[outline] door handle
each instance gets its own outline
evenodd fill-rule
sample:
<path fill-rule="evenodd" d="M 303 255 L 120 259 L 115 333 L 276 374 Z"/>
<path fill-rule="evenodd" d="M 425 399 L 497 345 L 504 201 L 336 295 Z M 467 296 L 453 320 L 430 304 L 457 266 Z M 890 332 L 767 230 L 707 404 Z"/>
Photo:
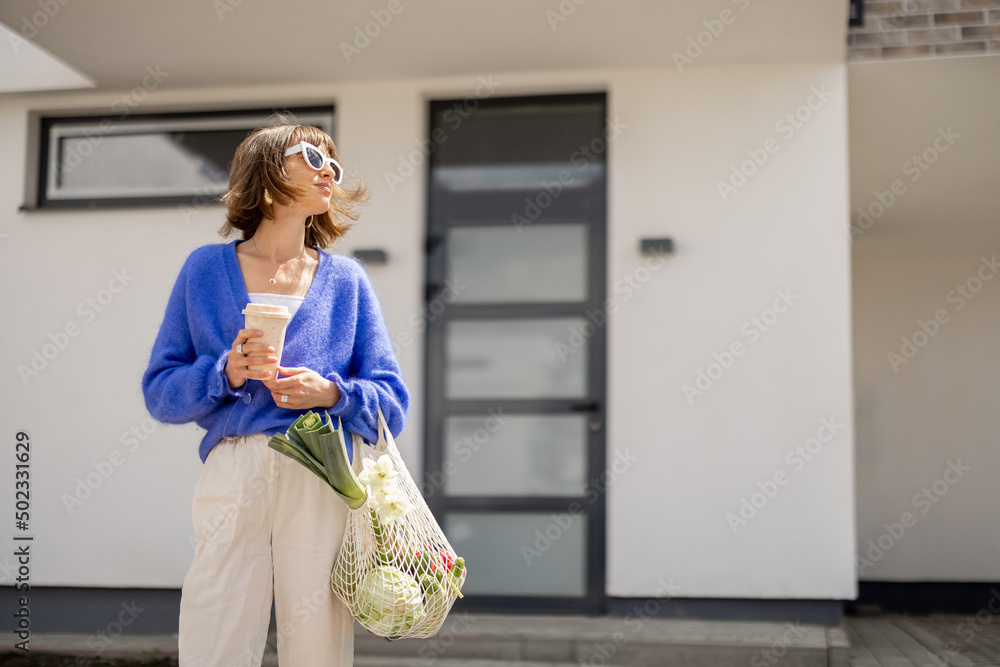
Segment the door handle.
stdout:
<path fill-rule="evenodd" d="M 596 413 L 600 410 L 600 404 L 595 400 L 590 402 L 585 402 L 577 403 L 571 406 L 571 411 L 579 413 L 585 412 Z M 599 433 L 603 427 L 603 420 L 599 418 L 597 414 L 594 414 L 588 421 L 589 430 L 593 433 Z"/>
<path fill-rule="evenodd" d="M 425 240 L 425 251 L 429 254 L 435 251 L 444 241 L 444 235 L 428 235 Z"/>

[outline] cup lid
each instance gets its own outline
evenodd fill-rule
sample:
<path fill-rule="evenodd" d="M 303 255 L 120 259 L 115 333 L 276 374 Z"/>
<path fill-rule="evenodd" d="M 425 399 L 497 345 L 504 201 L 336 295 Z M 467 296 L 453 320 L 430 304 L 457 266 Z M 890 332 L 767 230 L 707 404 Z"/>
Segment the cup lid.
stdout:
<path fill-rule="evenodd" d="M 280 305 L 248 303 L 246 307 L 242 312 L 244 314 L 250 314 L 274 317 L 291 317 L 287 307 Z"/>

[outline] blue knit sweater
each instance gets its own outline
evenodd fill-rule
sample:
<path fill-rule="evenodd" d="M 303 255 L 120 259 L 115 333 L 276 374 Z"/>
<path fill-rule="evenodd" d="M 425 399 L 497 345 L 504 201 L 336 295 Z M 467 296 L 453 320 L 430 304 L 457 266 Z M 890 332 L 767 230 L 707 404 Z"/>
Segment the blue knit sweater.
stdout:
<path fill-rule="evenodd" d="M 224 369 L 232 343 L 245 321 L 242 312 L 249 300 L 234 242 L 202 246 L 188 255 L 172 291 L 142 384 L 146 407 L 154 418 L 167 423 L 195 422 L 207 430 L 198 450 L 203 463 L 216 443 L 225 437 L 259 433 L 270 435 L 286 431 L 293 421 L 306 411 L 277 407 L 267 387 L 257 380 L 248 380 L 238 390 L 230 388 Z M 380 405 L 393 438 L 399 435 L 404 426 L 409 399 L 374 290 L 361 266 L 352 259 L 318 250 L 320 261 L 304 301 L 288 324 L 281 362 L 283 366 L 308 368 L 336 383 L 342 398 L 327 412 L 342 419 L 345 430 L 372 442 L 376 441 L 377 410 Z"/>

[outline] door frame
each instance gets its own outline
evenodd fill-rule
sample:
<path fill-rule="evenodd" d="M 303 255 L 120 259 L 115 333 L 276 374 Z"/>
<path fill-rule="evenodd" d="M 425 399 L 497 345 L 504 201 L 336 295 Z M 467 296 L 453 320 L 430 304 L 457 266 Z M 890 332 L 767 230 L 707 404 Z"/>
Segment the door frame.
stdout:
<path fill-rule="evenodd" d="M 587 300 L 582 303 L 541 303 L 462 305 L 440 298 L 445 287 L 448 226 L 494 226 L 505 220 L 490 211 L 502 209 L 507 217 L 525 208 L 524 198 L 541 195 L 543 189 L 511 191 L 498 195 L 443 202 L 434 186 L 434 153 L 427 162 L 426 260 L 425 308 L 436 301 L 444 306 L 428 322 L 425 336 L 424 495 L 432 511 L 444 527 L 449 512 L 476 513 L 511 511 L 565 513 L 577 507 L 587 515 L 584 596 L 467 595 L 460 603 L 467 609 L 483 611 L 567 612 L 601 614 L 607 612 L 606 577 L 606 490 L 600 480 L 606 468 L 607 344 L 606 320 L 607 316 L 607 163 L 605 150 L 601 154 L 602 176 L 581 201 L 557 197 L 532 220 L 532 224 L 588 222 L 587 273 Z M 505 414 L 557 414 L 588 413 L 589 421 L 599 424 L 599 431 L 587 430 L 585 495 L 577 497 L 446 497 L 443 484 L 433 485 L 431 479 L 444 479 L 443 437 L 445 416 L 487 416 L 488 410 L 502 404 Z M 445 392 L 445 339 L 447 324 L 453 320 L 536 318 L 577 316 L 594 325 L 587 329 L 587 397 L 567 399 L 447 399 Z M 601 103 L 602 128 L 607 128 L 607 95 L 603 93 L 504 97 L 480 101 L 481 108 L 569 102 Z M 433 136 L 436 110 L 452 108 L 460 99 L 428 100 L 428 136 Z M 599 326 L 587 314 L 602 313 L 605 318 Z M 450 225 L 448 219 L 459 218 L 460 224 Z M 581 219 L 580 210 L 591 214 Z"/>

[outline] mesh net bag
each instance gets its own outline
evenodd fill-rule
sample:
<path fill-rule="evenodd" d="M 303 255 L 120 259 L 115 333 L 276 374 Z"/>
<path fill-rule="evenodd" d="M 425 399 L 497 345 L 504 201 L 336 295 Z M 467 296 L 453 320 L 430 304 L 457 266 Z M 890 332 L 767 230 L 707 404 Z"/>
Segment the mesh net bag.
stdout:
<path fill-rule="evenodd" d="M 357 435 L 353 436 L 353 464 L 359 478 L 369 489 L 368 500 L 358 510 L 350 510 L 341 549 L 335 562 L 331 577 L 332 590 L 345 604 L 359 623 L 373 634 L 391 639 L 431 637 L 439 630 L 460 592 L 465 576 L 464 560 L 457 556 L 432 514 L 402 460 L 379 409 L 378 420 L 379 441 L 375 446 L 369 446 Z"/>

